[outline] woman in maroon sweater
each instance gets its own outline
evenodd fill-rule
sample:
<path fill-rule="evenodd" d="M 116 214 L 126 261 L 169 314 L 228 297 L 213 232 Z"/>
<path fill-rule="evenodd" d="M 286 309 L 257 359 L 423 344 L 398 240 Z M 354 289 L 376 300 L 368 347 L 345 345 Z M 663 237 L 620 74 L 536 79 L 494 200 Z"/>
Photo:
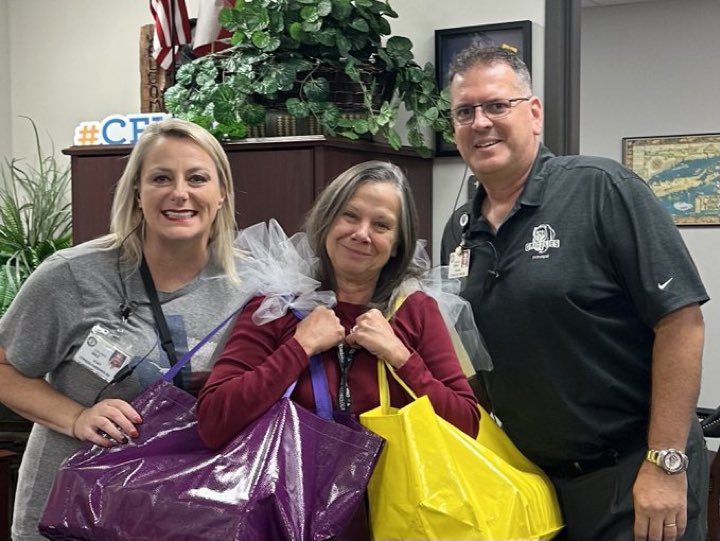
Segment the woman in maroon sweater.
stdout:
<path fill-rule="evenodd" d="M 402 379 L 418 396 L 427 395 L 438 414 L 471 436 L 478 434 L 479 413 L 474 396 L 462 371 L 443 318 L 435 300 L 420 290 L 410 294 L 389 322 L 383 315 L 400 285 L 420 273 L 412 263 L 416 244 L 417 214 L 407 181 L 400 169 L 389 163 L 373 161 L 357 165 L 338 176 L 321 194 L 308 215 L 306 230 L 310 245 L 319 257 L 317 277 L 322 287 L 336 293 L 337 305 L 332 309 L 322 306 L 315 308 L 301 322 L 292 312 L 261 325 L 254 324 L 252 317 L 264 299 L 259 297 L 250 302 L 238 318 L 198 400 L 199 432 L 206 444 L 213 448 L 221 447 L 276 402 L 293 381 L 299 380 L 291 398 L 313 412 L 315 405 L 308 367 L 310 356 L 321 355 L 334 403 L 338 408 L 358 415 L 378 406 L 377 358 L 386 359 Z M 394 379 L 389 379 L 392 406 L 400 407 L 410 402 L 410 397 Z M 342 381 L 340 363 L 347 367 L 347 385 Z"/>

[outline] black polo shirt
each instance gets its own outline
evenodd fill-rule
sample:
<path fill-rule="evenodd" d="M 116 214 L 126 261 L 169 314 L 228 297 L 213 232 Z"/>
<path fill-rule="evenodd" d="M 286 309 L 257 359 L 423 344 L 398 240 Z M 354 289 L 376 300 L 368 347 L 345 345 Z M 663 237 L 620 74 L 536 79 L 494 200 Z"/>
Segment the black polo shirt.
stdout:
<path fill-rule="evenodd" d="M 540 466 L 552 466 L 565 461 L 592 460 L 608 450 L 645 445 L 649 415 L 651 358 L 655 324 L 665 315 L 688 304 L 709 300 L 697 271 L 675 225 L 645 182 L 613 160 L 580 156 L 556 157 L 542 145 L 525 187 L 509 216 L 495 234 L 479 212 L 485 193 L 482 186 L 472 202 L 455 212 L 446 226 L 442 242 L 443 264 L 462 239 L 461 214 L 468 213 L 469 222 L 465 229 L 465 245 L 471 249 L 470 271 L 462 295 L 472 303 L 475 319 L 493 357 L 494 371 L 482 373 L 496 414 L 517 446 Z M 497 280 L 486 280 L 488 271 L 498 272 Z"/>

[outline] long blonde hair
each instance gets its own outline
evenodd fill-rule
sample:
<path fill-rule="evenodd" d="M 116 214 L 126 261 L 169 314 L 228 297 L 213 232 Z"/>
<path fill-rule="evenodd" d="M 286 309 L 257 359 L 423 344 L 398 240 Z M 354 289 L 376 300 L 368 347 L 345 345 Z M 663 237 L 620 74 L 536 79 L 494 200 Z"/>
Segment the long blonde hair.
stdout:
<path fill-rule="evenodd" d="M 236 252 L 233 243 L 236 231 L 234 190 L 231 171 L 227 156 L 219 142 L 203 128 L 191 122 L 173 118 L 149 125 L 143 132 L 131 153 L 123 174 L 118 182 L 112 205 L 110 228 L 110 233 L 98 239 L 98 244 L 110 248 L 120 248 L 122 260 L 133 266 L 139 266 L 142 257 L 143 243 L 143 215 L 137 200 L 141 171 L 146 154 L 155 142 L 162 138 L 175 138 L 191 140 L 203 149 L 212 159 L 216 167 L 221 190 L 225 193 L 225 199 L 217 214 L 210 231 L 210 239 L 215 244 L 212 253 L 215 261 L 227 275 L 236 280 L 235 258 Z"/>

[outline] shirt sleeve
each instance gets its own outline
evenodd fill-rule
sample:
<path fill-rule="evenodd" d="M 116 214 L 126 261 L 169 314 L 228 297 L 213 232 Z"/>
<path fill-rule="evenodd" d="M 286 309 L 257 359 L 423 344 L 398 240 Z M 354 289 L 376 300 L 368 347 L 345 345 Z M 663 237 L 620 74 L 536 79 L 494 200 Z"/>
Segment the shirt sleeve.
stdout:
<path fill-rule="evenodd" d="M 478 433 L 480 415 L 474 395 L 463 372 L 448 331 L 436 301 L 422 292 L 417 292 L 410 296 L 400 308 L 393 322 L 396 332 L 411 350 L 411 357 L 397 372 L 403 381 L 419 396 L 427 395 L 437 414 L 474 438 Z"/>
<path fill-rule="evenodd" d="M 234 325 L 205 385 L 200 393 L 197 407 L 199 434 L 208 447 L 217 449 L 229 441 L 243 429 L 269 409 L 308 365 L 309 361 L 303 349 L 293 336 L 298 320 L 291 314 L 262 325 L 256 325 L 252 320 L 252 315 L 262 302 L 262 296 L 251 301 L 236 319 Z"/>
<path fill-rule="evenodd" d="M 704 304 L 708 297 L 695 265 L 677 227 L 647 184 L 632 172 L 623 169 L 618 172 L 609 172 L 611 183 L 602 210 L 602 232 L 619 279 L 630 296 L 645 324 L 653 328 L 659 319 L 673 311 L 693 303 Z"/>
<path fill-rule="evenodd" d="M 43 262 L 25 281 L 10 307 L 0 321 L 0 345 L 5 351 L 8 362 L 25 376 L 33 378 L 42 377 L 51 372 L 72 355 L 76 345 L 71 340 L 78 335 L 77 329 L 83 321 L 83 298 L 67 261 L 59 255 L 55 254 Z"/>

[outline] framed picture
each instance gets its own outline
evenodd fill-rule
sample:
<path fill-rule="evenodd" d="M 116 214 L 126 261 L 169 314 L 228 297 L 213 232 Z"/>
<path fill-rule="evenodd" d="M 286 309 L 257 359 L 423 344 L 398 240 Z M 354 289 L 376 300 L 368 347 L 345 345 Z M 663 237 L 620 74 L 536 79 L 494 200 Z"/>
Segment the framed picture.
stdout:
<path fill-rule="evenodd" d="M 702 134 L 695 135 L 623 138 L 623 164 L 646 181 L 678 225 L 720 225 L 720 134 Z"/>
<path fill-rule="evenodd" d="M 439 30 L 435 30 L 435 62 L 438 85 L 440 89 L 447 87 L 447 77 L 450 64 L 456 54 L 467 47 L 474 44 L 490 47 L 497 47 L 506 46 L 515 49 L 530 71 L 532 66 L 531 47 L 531 33 L 532 23 L 528 20 L 521 21 L 473 26 Z M 436 134 L 436 156 L 455 156 L 459 154 L 454 144 L 445 142 L 440 134 Z"/>

